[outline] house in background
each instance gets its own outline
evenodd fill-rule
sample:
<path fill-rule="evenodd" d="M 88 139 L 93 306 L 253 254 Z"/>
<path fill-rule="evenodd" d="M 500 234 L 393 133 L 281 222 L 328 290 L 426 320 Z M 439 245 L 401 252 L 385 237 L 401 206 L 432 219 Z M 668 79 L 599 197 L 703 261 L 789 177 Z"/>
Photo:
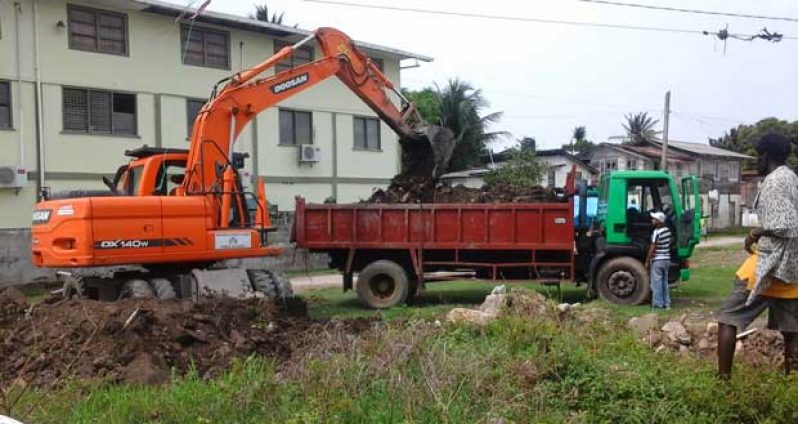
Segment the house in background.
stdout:
<path fill-rule="evenodd" d="M 668 160 L 668 171 L 678 179 L 691 175 L 698 175 L 701 188 L 702 210 L 709 219 L 708 228 L 714 230 L 732 228 L 740 226 L 744 203 L 741 193 L 741 171 L 743 161 L 754 159 L 749 156 L 703 144 L 677 141 L 669 141 Z M 640 145 L 630 145 L 603 143 L 590 152 L 579 157 L 598 170 L 600 174 L 620 170 L 651 170 L 659 168 L 662 146 L 660 141 L 653 141 Z"/>
<path fill-rule="evenodd" d="M 565 187 L 567 175 L 575 165 L 577 169 L 577 180 L 584 179 L 592 183 L 597 183 L 598 171 L 577 157 L 561 149 L 552 149 L 550 150 L 539 150 L 535 152 L 537 159 L 547 165 L 548 169 L 539 182 L 541 186 L 549 188 Z M 453 186 L 462 185 L 473 188 L 481 188 L 484 184 L 483 177 L 494 169 L 502 166 L 509 158 L 512 151 L 506 150 L 483 157 L 483 167 L 445 174 L 440 178 L 447 184 Z"/>

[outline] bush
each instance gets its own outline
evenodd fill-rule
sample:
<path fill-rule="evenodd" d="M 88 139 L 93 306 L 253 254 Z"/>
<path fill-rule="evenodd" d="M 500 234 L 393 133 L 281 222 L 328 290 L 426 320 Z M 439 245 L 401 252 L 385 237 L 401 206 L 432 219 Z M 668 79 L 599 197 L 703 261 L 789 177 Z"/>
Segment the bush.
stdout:
<path fill-rule="evenodd" d="M 485 183 L 489 186 L 504 185 L 514 187 L 530 187 L 538 185 L 542 177 L 548 170 L 548 166 L 544 163 L 537 159 L 534 149 L 516 149 L 511 154 L 509 159 L 484 177 Z"/>

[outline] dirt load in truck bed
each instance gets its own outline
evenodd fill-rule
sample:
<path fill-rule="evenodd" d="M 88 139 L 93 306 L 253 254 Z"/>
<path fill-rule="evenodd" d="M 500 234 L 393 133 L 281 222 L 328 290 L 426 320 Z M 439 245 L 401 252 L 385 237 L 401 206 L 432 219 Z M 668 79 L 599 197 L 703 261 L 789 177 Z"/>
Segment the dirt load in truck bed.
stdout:
<path fill-rule="evenodd" d="M 303 301 L 295 300 L 286 308 L 264 299 L 239 300 L 228 298 L 210 298 L 195 302 L 185 300 L 129 299 L 113 303 L 88 300 L 61 300 L 37 305 L 28 311 L 22 307 L 3 307 L 0 323 L 0 385 L 6 387 L 11 383 L 39 386 L 62 385 L 69 377 L 136 384 L 155 384 L 167 382 L 172 372 L 181 375 L 193 367 L 204 377 L 216 376 L 227 368 L 234 358 L 245 358 L 253 354 L 282 360 L 290 357 L 295 347 L 310 337 L 317 337 L 329 323 L 309 320 Z M 344 325 L 350 333 L 357 333 L 371 328 L 371 323 L 364 320 L 351 320 L 334 325 Z M 15 300 L 6 300 L 5 305 L 23 305 Z"/>
<path fill-rule="evenodd" d="M 537 186 L 533 187 L 517 187 L 501 184 L 488 187 L 476 188 L 471 188 L 460 185 L 452 187 L 436 182 L 432 179 L 418 176 L 399 175 L 393 178 L 388 188 L 376 190 L 365 203 L 385 203 L 389 204 L 400 203 L 540 203 L 557 202 L 554 190 Z"/>

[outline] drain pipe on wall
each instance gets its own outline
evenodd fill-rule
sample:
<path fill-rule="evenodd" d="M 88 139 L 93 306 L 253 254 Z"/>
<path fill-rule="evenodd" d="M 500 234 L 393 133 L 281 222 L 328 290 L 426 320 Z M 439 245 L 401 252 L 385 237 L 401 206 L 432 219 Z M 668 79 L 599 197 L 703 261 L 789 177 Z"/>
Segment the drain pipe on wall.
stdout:
<path fill-rule="evenodd" d="M 36 111 L 37 141 L 38 165 L 37 194 L 41 199 L 43 190 L 46 186 L 45 175 L 45 148 L 43 126 L 43 113 L 42 90 L 40 66 L 39 31 L 38 0 L 33 0 L 34 49 L 35 55 L 35 81 L 36 101 L 35 99 Z"/>
<path fill-rule="evenodd" d="M 21 101 L 22 93 L 21 56 L 20 55 L 21 48 L 20 39 L 20 16 L 22 12 L 22 6 L 20 2 L 14 2 L 15 21 L 16 73 L 17 78 L 16 80 L 17 92 L 15 98 L 14 110 L 16 111 L 16 125 L 19 153 L 19 166 L 24 169 L 25 167 L 25 150 L 24 131 L 25 127 L 24 122 L 24 102 Z"/>

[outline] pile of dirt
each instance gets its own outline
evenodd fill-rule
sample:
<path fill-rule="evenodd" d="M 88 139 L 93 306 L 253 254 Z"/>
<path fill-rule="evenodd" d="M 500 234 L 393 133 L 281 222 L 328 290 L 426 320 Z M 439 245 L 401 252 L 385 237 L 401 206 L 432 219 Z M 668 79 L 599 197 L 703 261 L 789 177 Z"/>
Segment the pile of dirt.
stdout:
<path fill-rule="evenodd" d="M 20 318 L 28 307 L 28 303 L 25 294 L 14 288 L 8 288 L 0 292 L 0 326 L 12 322 L 14 322 Z"/>
<path fill-rule="evenodd" d="M 452 187 L 437 183 L 433 180 L 425 177 L 405 175 L 399 175 L 393 178 L 388 188 L 376 190 L 365 203 L 411 204 L 416 203 L 544 203 L 558 201 L 554 190 L 541 187 L 517 187 L 504 184 L 483 187 L 479 189 L 466 187 L 462 185 Z"/>
<path fill-rule="evenodd" d="M 684 314 L 673 320 L 666 322 L 661 322 L 658 316 L 652 313 L 631 319 L 628 325 L 642 341 L 658 352 L 668 351 L 687 356 L 692 355 L 709 359 L 713 361 L 717 358 L 718 330 L 718 323 L 710 316 L 696 313 Z M 783 341 L 779 332 L 765 329 L 761 323 L 754 323 L 751 327 L 759 329 L 751 334 L 740 337 L 737 343 L 735 355 L 741 362 L 753 367 L 777 370 L 781 368 L 783 363 Z"/>
<path fill-rule="evenodd" d="M 264 299 L 239 300 L 221 297 L 204 299 L 199 302 L 179 300 L 133 299 L 112 303 L 83 300 L 65 300 L 36 306 L 29 313 L 0 325 L 0 386 L 12 383 L 45 386 L 61 384 L 66 377 L 138 384 L 158 384 L 167 381 L 173 370 L 179 375 L 194 367 L 204 378 L 217 375 L 226 369 L 234 358 L 255 355 L 284 359 L 291 355 L 293 347 L 316 331 L 323 331 L 323 326 L 307 318 L 305 304 L 294 299 L 291 309 Z M 350 332 L 356 333 L 369 327 L 356 322 L 346 322 Z"/>

